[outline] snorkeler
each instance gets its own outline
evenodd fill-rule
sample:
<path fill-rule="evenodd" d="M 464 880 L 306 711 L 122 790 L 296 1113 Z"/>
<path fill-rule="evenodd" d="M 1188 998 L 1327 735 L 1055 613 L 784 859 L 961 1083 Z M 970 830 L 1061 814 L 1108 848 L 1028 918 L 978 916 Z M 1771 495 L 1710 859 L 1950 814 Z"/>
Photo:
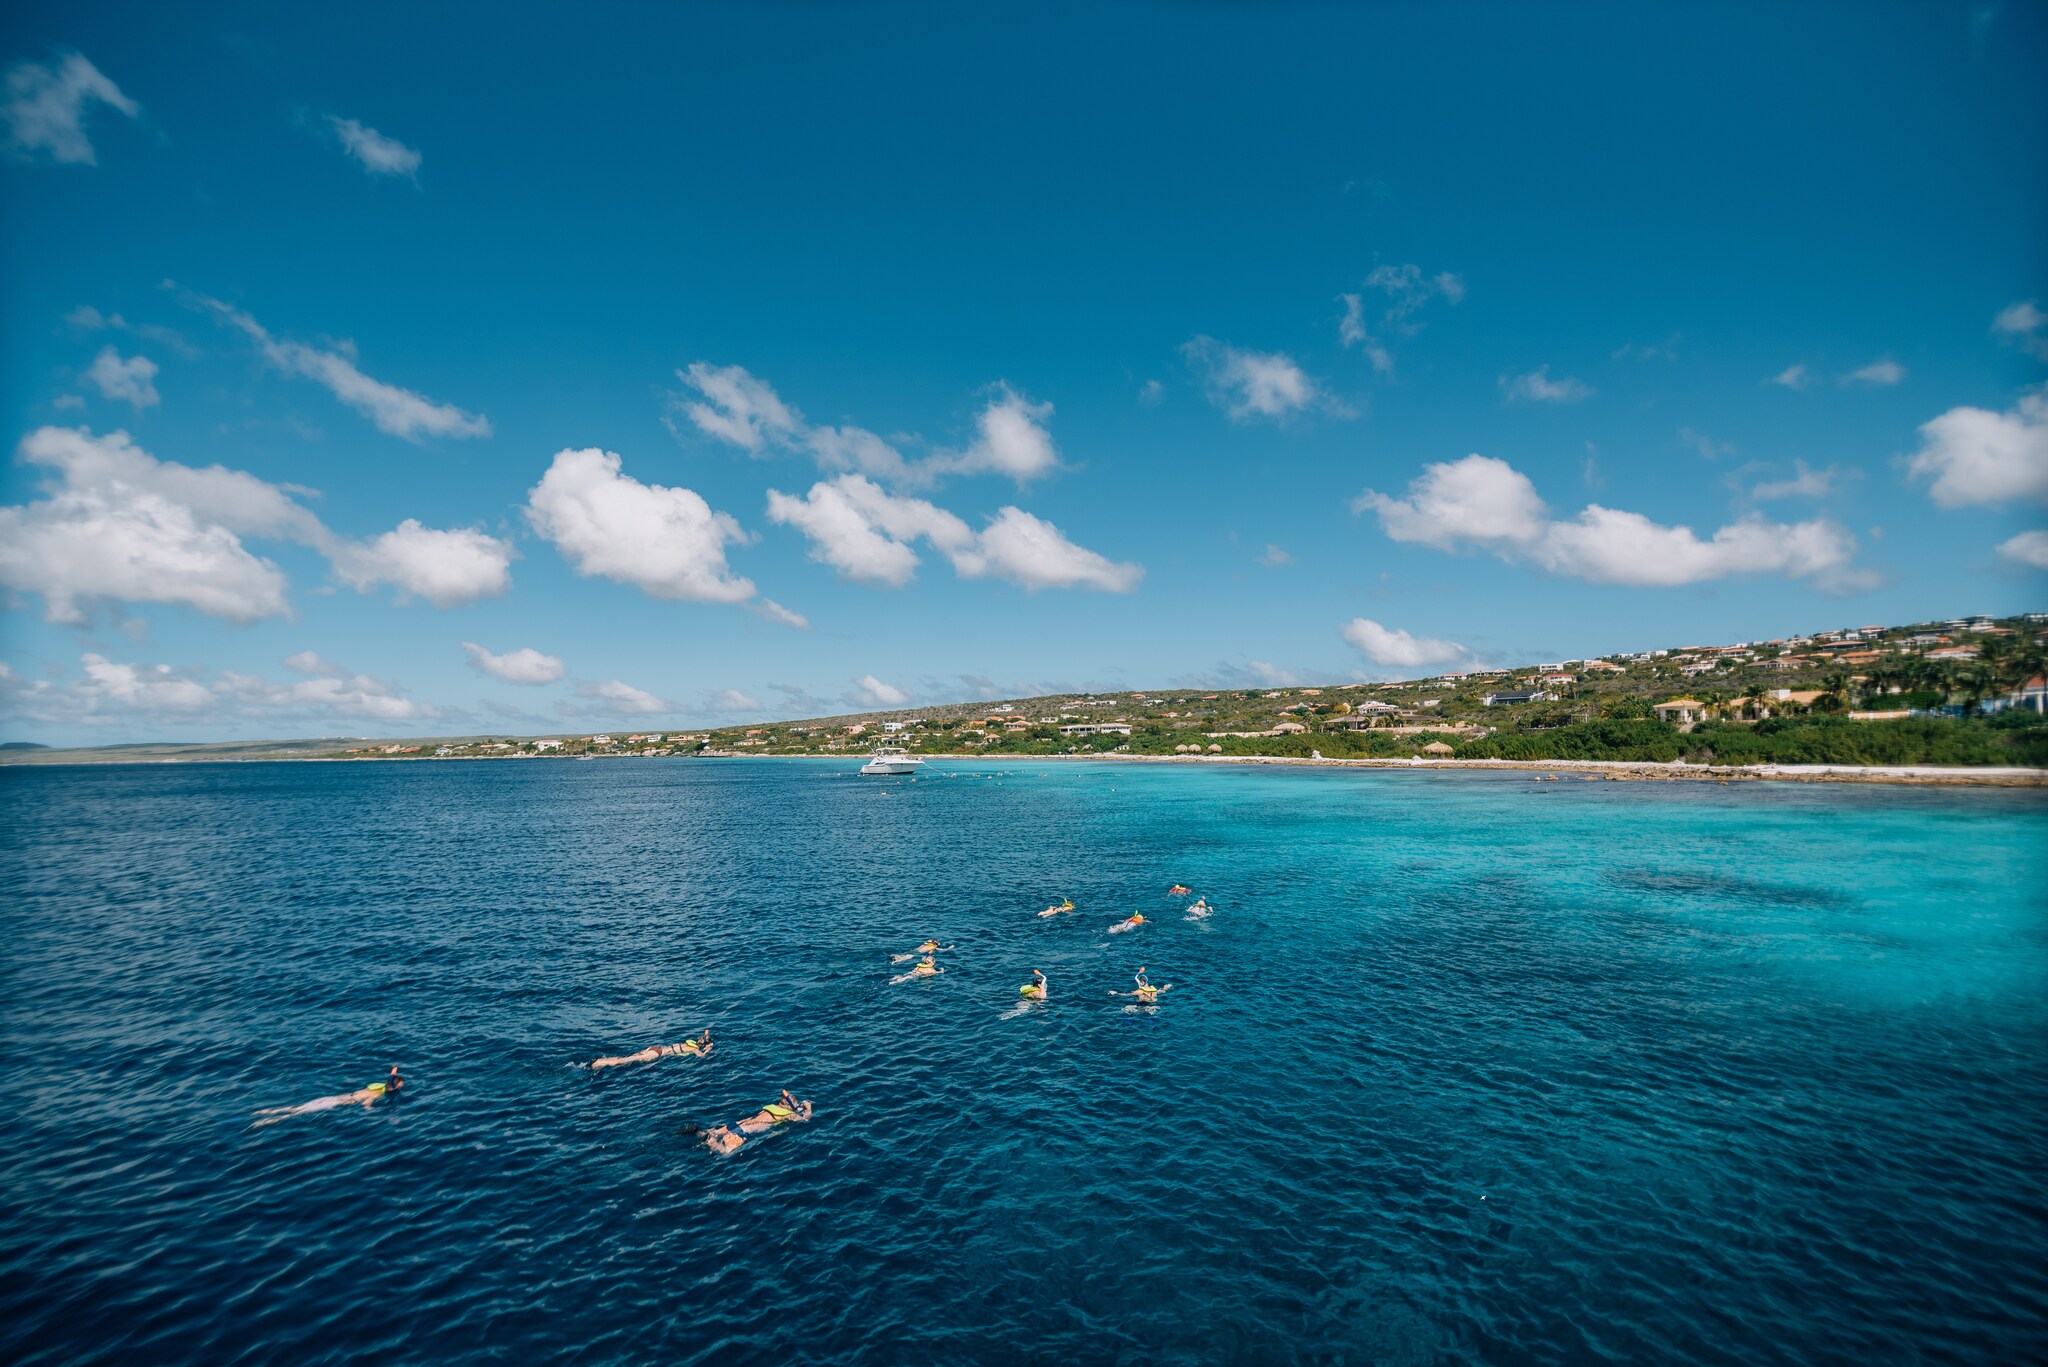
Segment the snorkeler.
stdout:
<path fill-rule="evenodd" d="M 710 1031 L 707 1027 L 699 1037 L 674 1044 L 651 1046 L 631 1055 L 600 1057 L 586 1066 L 596 1069 L 628 1064 L 650 1062 L 673 1056 L 706 1056 L 713 1048 Z"/>
<path fill-rule="evenodd" d="M 1153 1004 L 1159 995 L 1171 989 L 1173 984 L 1154 985 L 1150 983 L 1145 967 L 1141 966 L 1134 977 L 1134 990 L 1127 993 L 1121 993 L 1111 990 L 1109 995 L 1128 997 L 1142 1004 Z"/>
<path fill-rule="evenodd" d="M 742 1146 L 747 1138 L 762 1134 L 780 1124 L 808 1122 L 814 1112 L 810 1102 L 798 1100 L 785 1088 L 780 1094 L 779 1101 L 769 1104 L 753 1115 L 739 1121 L 707 1129 L 686 1129 L 685 1133 L 701 1134 L 707 1147 L 715 1153 L 728 1154 Z"/>
<path fill-rule="evenodd" d="M 912 966 L 909 970 L 890 979 L 891 984 L 898 984 L 915 979 L 936 976 L 946 971 L 936 964 L 931 954 L 927 953 L 924 957 Z"/>
<path fill-rule="evenodd" d="M 1146 918 L 1141 914 L 1134 914 L 1122 921 L 1115 924 L 1108 928 L 1108 933 L 1119 933 L 1133 930 L 1147 923 Z"/>
<path fill-rule="evenodd" d="M 1183 884 L 1176 883 L 1169 888 L 1167 896 L 1185 896 L 1192 895 L 1192 889 Z"/>
<path fill-rule="evenodd" d="M 1212 913 L 1213 909 L 1205 898 L 1199 898 L 1188 908 L 1187 913 L 1189 919 L 1201 919 L 1206 918 Z"/>
<path fill-rule="evenodd" d="M 892 963 L 904 963 L 922 954 L 928 957 L 937 952 L 950 952 L 958 947 L 953 945 L 941 945 L 934 939 L 927 939 L 910 953 L 899 953 L 890 955 Z"/>
<path fill-rule="evenodd" d="M 1029 1000 L 1044 1001 L 1048 999 L 1048 980 L 1041 970 L 1034 969 L 1032 972 L 1033 982 L 1019 986 L 1019 996 Z"/>
<path fill-rule="evenodd" d="M 268 1117 L 252 1122 L 258 1127 L 276 1123 L 290 1116 L 328 1110 L 347 1105 L 370 1106 L 380 1100 L 395 1099 L 405 1084 L 396 1065 L 392 1066 L 386 1079 L 354 1092 L 321 1098 L 295 1106 L 268 1108 L 256 1112 L 257 1116 Z"/>
<path fill-rule="evenodd" d="M 1072 913 L 1075 909 L 1075 904 L 1068 898 L 1063 898 L 1060 902 L 1049 906 L 1036 914 L 1042 918 L 1050 917 L 1064 913 Z"/>

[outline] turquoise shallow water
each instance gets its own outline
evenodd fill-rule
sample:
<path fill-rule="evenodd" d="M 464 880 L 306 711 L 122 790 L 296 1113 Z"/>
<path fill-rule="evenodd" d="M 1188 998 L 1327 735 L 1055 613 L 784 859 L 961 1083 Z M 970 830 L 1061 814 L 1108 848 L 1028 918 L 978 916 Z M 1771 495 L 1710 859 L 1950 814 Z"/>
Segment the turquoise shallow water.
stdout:
<path fill-rule="evenodd" d="M 1826 786 L 1531 782 L 1525 776 L 1158 766 L 934 766 L 917 782 L 856 779 L 846 764 L 675 761 L 0 769 L 5 1004 L 0 1013 L 0 1356 L 14 1362 L 719 1361 L 1266 1363 L 2027 1361 L 2048 1356 L 2048 805 L 2039 794 Z M 817 1119 L 715 1159 L 676 1131 L 745 1114 L 785 1085 L 816 1102 Z M 251 1111 L 364 1085 L 396 1061 L 414 1084 L 401 1103 L 248 1128 Z M 571 1064 L 709 1027 L 714 1056 L 592 1074 Z M 892 985 L 889 957 L 931 933 L 954 945 L 939 979 Z M 1176 987 L 1150 1015 L 1110 998 L 1141 962 Z M 1162 893 L 1176 879 L 1209 896 L 1216 915 L 1190 923 Z M 1015 987 L 1037 966 L 1052 976 L 1053 1001 L 1018 1015 Z M 1155 919 L 1133 934 L 1104 933 L 1133 910 Z M 1075 916 L 1032 915 L 1064 893 Z"/>

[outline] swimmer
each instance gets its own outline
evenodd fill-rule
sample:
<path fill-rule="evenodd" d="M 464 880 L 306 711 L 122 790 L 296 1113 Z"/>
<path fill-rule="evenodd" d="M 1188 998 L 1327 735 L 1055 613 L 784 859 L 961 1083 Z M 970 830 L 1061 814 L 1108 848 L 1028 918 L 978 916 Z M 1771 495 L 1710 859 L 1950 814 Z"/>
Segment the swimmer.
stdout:
<path fill-rule="evenodd" d="M 941 945 L 932 939 L 928 939 L 910 953 L 891 954 L 891 963 L 905 963 L 921 954 L 928 956 L 936 952 L 949 952 L 958 947 L 950 945 Z"/>
<path fill-rule="evenodd" d="M 1075 910 L 1075 906 L 1071 899 L 1063 898 L 1061 902 L 1049 906 L 1037 914 L 1041 919 L 1064 913 L 1070 913 Z"/>
<path fill-rule="evenodd" d="M 1213 909 L 1206 901 L 1206 897 L 1200 898 L 1188 908 L 1187 919 L 1195 920 L 1204 919 L 1211 915 Z"/>
<path fill-rule="evenodd" d="M 1148 922 L 1142 914 L 1135 914 L 1109 927 L 1107 933 L 1121 933 L 1136 929 Z"/>
<path fill-rule="evenodd" d="M 1033 982 L 1019 987 L 1019 996 L 1027 1000 L 1044 1001 L 1048 999 L 1048 980 L 1041 970 L 1032 970 Z"/>
<path fill-rule="evenodd" d="M 749 1137 L 757 1136 L 782 1123 L 810 1121 L 813 1113 L 811 1103 L 798 1101 L 785 1089 L 780 1094 L 780 1100 L 762 1108 L 759 1112 L 742 1120 L 706 1129 L 702 1127 L 687 1127 L 680 1133 L 701 1136 L 707 1148 L 718 1154 L 729 1154 L 740 1148 Z"/>
<path fill-rule="evenodd" d="M 276 1123 L 290 1116 L 328 1110 L 348 1105 L 361 1105 L 367 1108 L 380 1100 L 395 1099 L 404 1085 L 397 1066 L 393 1065 L 386 1079 L 354 1092 L 321 1098 L 294 1106 L 261 1109 L 254 1114 L 265 1118 L 253 1122 L 254 1128 Z"/>
<path fill-rule="evenodd" d="M 1121 993 L 1111 990 L 1109 995 L 1128 997 L 1142 1004 L 1153 1004 L 1160 994 L 1172 989 L 1173 984 L 1154 985 L 1150 983 L 1145 967 L 1141 966 L 1134 978 L 1135 985 L 1134 990 L 1128 993 Z"/>
<path fill-rule="evenodd" d="M 927 953 L 925 957 L 912 966 L 910 970 L 891 979 L 891 984 L 899 984 L 913 979 L 930 977 L 944 973 L 944 969 L 936 965 L 931 955 Z"/>
<path fill-rule="evenodd" d="M 1180 883 L 1175 883 L 1168 891 L 1168 896 L 1185 896 L 1192 895 L 1192 889 Z"/>
<path fill-rule="evenodd" d="M 710 1031 L 707 1027 L 699 1037 L 674 1044 L 651 1046 L 631 1055 L 600 1057 L 587 1065 L 591 1070 L 628 1064 L 650 1062 L 673 1056 L 706 1056 L 713 1048 Z"/>

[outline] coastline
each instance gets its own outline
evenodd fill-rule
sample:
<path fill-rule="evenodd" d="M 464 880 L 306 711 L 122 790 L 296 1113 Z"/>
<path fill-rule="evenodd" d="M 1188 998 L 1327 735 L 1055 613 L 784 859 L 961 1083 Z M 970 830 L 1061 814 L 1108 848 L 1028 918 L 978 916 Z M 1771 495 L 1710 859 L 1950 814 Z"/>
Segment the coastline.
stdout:
<path fill-rule="evenodd" d="M 1315 758 L 1292 756 L 1156 755 L 1101 753 L 1044 755 L 931 755 L 926 761 L 1015 764 L 1091 762 L 1181 765 L 1246 765 L 1330 769 L 1376 769 L 1429 772 L 1484 770 L 1522 772 L 1549 777 L 1575 776 L 1585 781 L 1756 782 L 1855 783 L 1919 786 L 2025 788 L 2048 787 L 2048 769 L 2000 767 L 1793 765 L 1714 766 L 1672 761 L 1341 758 Z M 649 757 L 627 754 L 567 756 L 455 756 L 407 755 L 311 756 L 290 755 L 23 759 L 0 758 L 0 768 L 45 768 L 274 763 L 484 763 L 665 758 L 687 760 L 850 762 L 854 755 L 717 754 Z"/>

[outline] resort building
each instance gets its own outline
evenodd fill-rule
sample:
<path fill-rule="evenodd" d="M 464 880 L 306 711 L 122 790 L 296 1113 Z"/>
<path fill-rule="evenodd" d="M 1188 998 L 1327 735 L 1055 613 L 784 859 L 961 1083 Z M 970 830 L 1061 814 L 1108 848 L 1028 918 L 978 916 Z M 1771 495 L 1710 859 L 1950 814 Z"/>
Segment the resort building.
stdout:
<path fill-rule="evenodd" d="M 1655 705 L 1653 709 L 1660 720 L 1677 726 L 1679 730 L 1688 732 L 1697 724 L 1706 718 L 1710 705 L 1702 700 L 1687 698 L 1679 698 Z"/>
<path fill-rule="evenodd" d="M 1074 736 L 1082 736 L 1104 734 L 1115 734 L 1128 737 L 1132 732 L 1132 728 L 1129 724 L 1117 722 L 1093 722 L 1068 725 L 1059 728 L 1063 735 Z"/>
<path fill-rule="evenodd" d="M 1512 690 L 1489 693 L 1483 699 L 1484 706 L 1508 705 L 1548 701 L 1553 697 L 1549 692 L 1539 689 L 1533 690 Z"/>

